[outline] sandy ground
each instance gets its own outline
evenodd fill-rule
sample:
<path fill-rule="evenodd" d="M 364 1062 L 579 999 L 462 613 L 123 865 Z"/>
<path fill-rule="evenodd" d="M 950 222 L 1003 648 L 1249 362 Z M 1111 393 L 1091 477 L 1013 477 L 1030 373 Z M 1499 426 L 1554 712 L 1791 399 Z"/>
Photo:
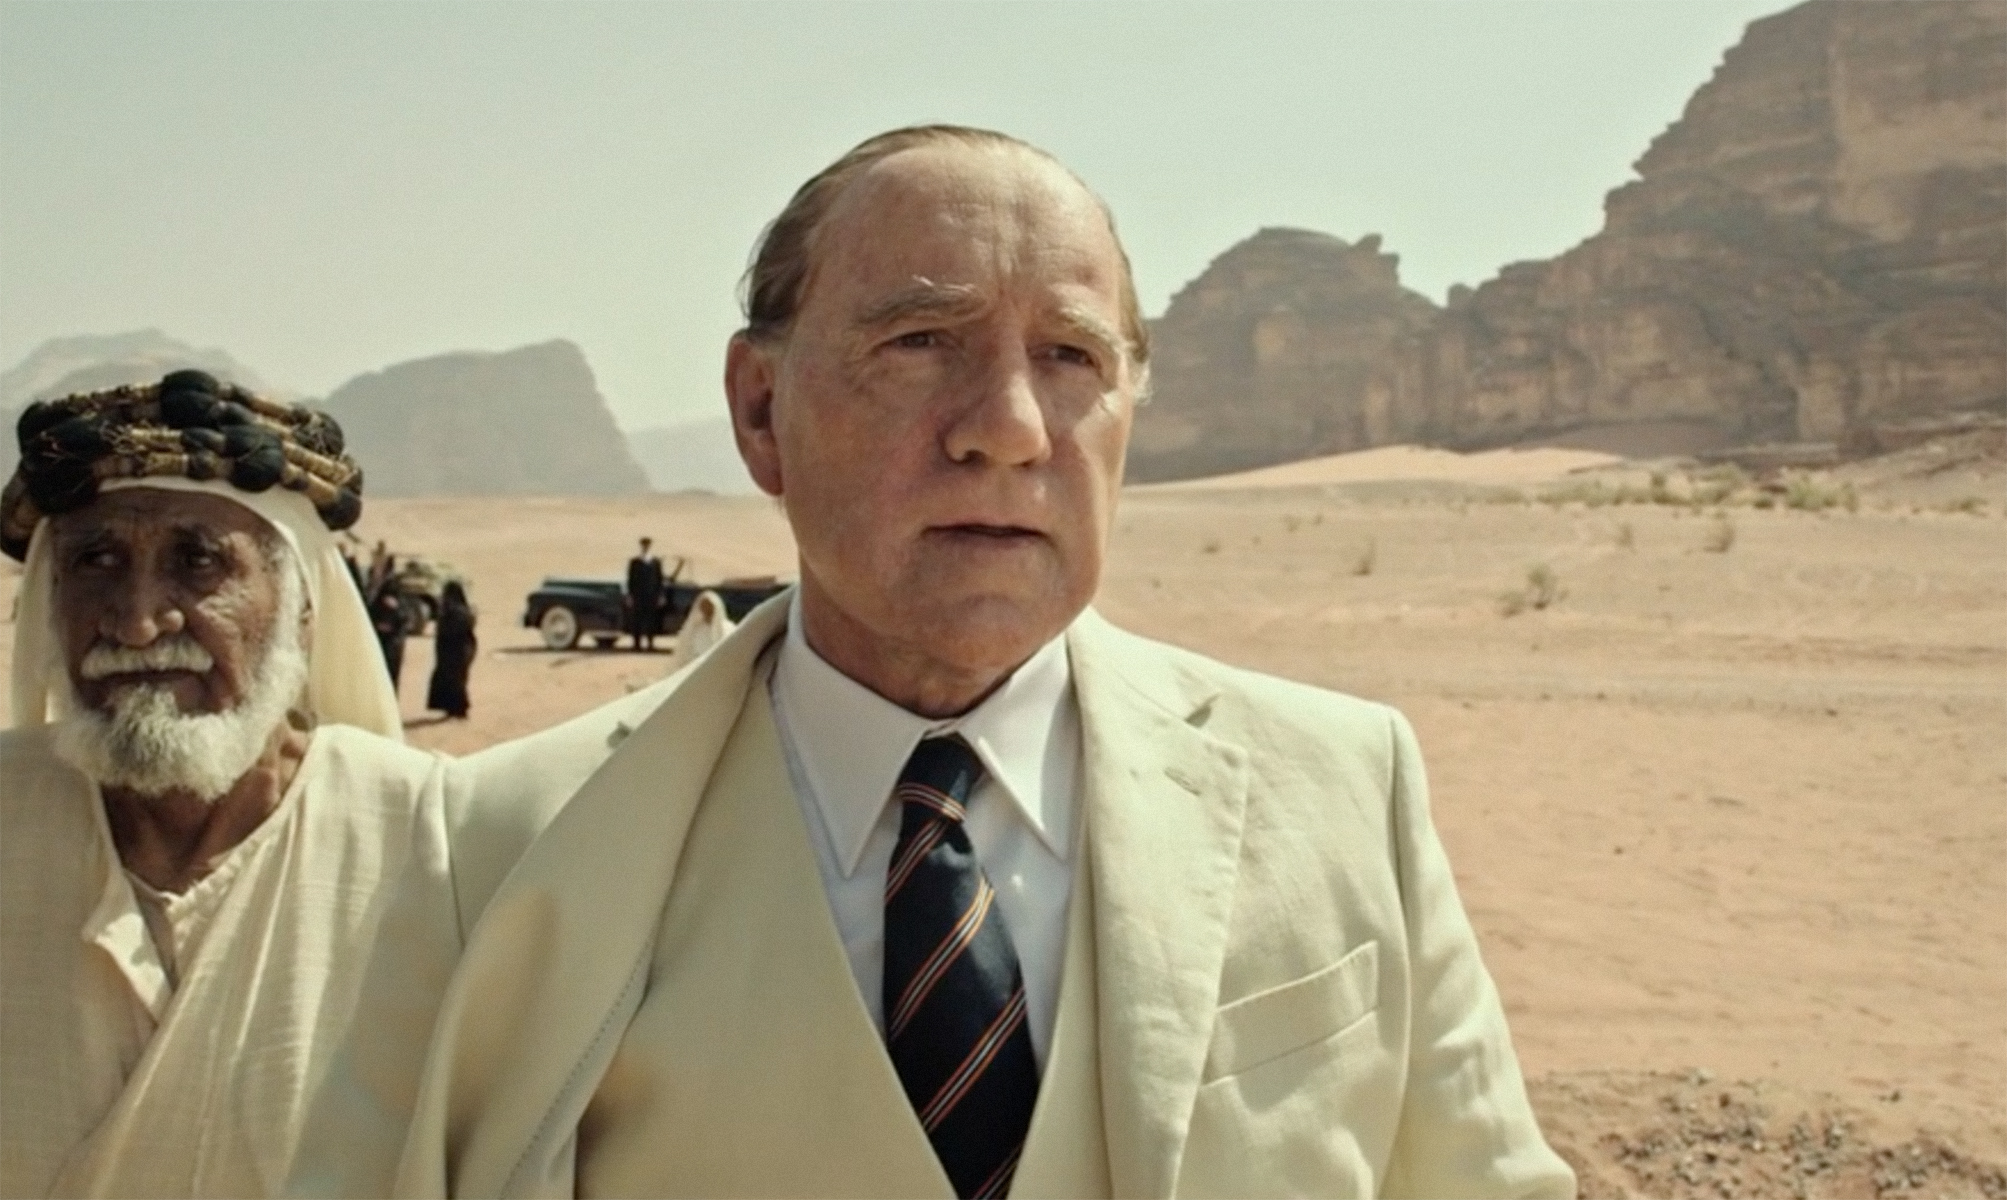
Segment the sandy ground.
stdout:
<path fill-rule="evenodd" d="M 1499 485 L 1526 490 L 1605 456 L 1543 450 L 1544 460 L 1445 461 L 1437 451 L 1379 452 L 1222 486 L 1136 488 L 1123 501 L 1100 608 L 1118 623 L 1231 662 L 1391 702 L 1411 715 L 1430 761 L 1436 819 L 1512 1020 L 1520 1056 L 1550 1135 L 1596 1195 L 2007 1195 L 2007 713 L 2007 483 L 1996 457 L 1946 470 L 1862 469 L 1858 512 L 1500 502 Z M 420 712 L 430 642 L 411 642 L 402 692 L 415 743 L 460 752 L 536 729 L 659 677 L 668 656 L 609 651 L 546 652 L 520 623 L 522 598 L 543 574 L 618 575 L 639 534 L 691 559 L 700 577 L 789 571 L 792 542 L 771 502 L 690 495 L 630 499 L 373 501 L 362 534 L 450 561 L 473 577 L 482 635 L 471 720 L 437 724 Z M 1545 566 L 1547 605 L 1527 578 Z"/>

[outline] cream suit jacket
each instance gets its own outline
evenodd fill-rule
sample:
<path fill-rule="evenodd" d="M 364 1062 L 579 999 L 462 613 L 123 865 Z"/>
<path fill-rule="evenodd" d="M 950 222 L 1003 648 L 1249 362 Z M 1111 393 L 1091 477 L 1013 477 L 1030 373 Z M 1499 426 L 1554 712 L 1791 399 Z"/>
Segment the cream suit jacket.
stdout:
<path fill-rule="evenodd" d="M 1088 612 L 1067 633 L 1083 727 L 1084 855 L 1069 940 L 1091 935 L 1092 989 L 1063 980 L 1061 1025 L 1044 1078 L 1098 1083 L 1098 1128 L 1035 1120 L 1027 1163 L 1093 1146 L 1115 1196 L 1279 1195 L 1572 1196 L 1574 1176 L 1540 1138 L 1502 1014 L 1429 818 L 1419 755 L 1406 721 L 1386 707 L 1250 673 L 1123 633 Z M 587 782 L 503 883 L 476 929 L 440 1011 L 396 1185 L 400 1195 L 560 1195 L 575 1186 L 580 1120 L 618 1121 L 618 1106 L 597 1094 L 662 972 L 658 940 L 692 893 L 678 878 L 732 878 L 719 856 L 783 862 L 745 839 L 802 843 L 785 852 L 809 864 L 800 821 L 730 820 L 714 835 L 710 813 L 775 812 L 755 790 L 786 779 L 780 766 L 730 762 L 755 707 L 760 655 L 784 627 L 787 596 L 771 601 L 693 668 Z M 906 1171 L 873 1140 L 842 1146 L 788 1129 L 704 1128 L 705 1111 L 688 1114 L 703 1135 L 762 1149 L 758 1188 L 815 1196 L 841 1189 L 887 1195 L 946 1189 L 944 1176 Z M 743 1088 L 769 1088 L 776 1113 L 814 1096 L 840 1111 L 878 1094 L 857 1079 L 879 1067 L 846 1049 L 790 1063 L 748 1062 Z M 683 1028 L 786 1027 L 803 1002 L 781 987 L 725 994 L 682 1014 Z M 909 1112 L 866 1112 L 860 1127 L 896 1139 L 919 1129 Z M 1092 1037 L 1068 1037 L 1065 1024 L 1090 996 Z M 705 861 L 684 860 L 695 826 Z M 834 1171 L 830 1154 L 861 1160 Z"/>

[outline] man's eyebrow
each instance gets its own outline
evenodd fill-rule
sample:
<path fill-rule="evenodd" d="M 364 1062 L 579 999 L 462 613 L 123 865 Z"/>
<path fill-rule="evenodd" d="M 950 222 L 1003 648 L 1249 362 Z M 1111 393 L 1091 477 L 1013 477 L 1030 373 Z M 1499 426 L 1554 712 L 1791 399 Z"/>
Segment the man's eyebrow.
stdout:
<path fill-rule="evenodd" d="M 1098 313 L 1087 307 L 1076 305 L 1066 305 L 1061 308 L 1058 315 L 1061 322 L 1076 333 L 1097 343 L 1099 348 L 1110 354 L 1126 355 L 1129 341 L 1112 325 Z"/>
<path fill-rule="evenodd" d="M 921 278 L 874 303 L 857 316 L 852 325 L 861 329 L 874 328 L 919 316 L 942 317 L 965 317 L 981 309 L 984 303 L 976 288 L 966 284 L 940 284 Z"/>
<path fill-rule="evenodd" d="M 228 546 L 228 537 L 207 525 L 191 523 L 176 523 L 171 528 L 171 532 L 177 543 L 185 545 L 191 544 L 198 545 L 206 549 L 222 549 Z"/>

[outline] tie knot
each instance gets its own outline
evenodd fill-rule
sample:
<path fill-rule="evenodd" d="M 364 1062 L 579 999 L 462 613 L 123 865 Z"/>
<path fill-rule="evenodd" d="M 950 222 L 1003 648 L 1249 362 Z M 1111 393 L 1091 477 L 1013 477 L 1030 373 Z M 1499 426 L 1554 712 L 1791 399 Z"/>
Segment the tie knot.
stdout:
<path fill-rule="evenodd" d="M 959 735 L 925 738 L 918 744 L 901 772 L 895 793 L 900 802 L 907 807 L 918 805 L 954 822 L 961 822 L 966 816 L 965 804 L 984 772 L 981 760 Z"/>

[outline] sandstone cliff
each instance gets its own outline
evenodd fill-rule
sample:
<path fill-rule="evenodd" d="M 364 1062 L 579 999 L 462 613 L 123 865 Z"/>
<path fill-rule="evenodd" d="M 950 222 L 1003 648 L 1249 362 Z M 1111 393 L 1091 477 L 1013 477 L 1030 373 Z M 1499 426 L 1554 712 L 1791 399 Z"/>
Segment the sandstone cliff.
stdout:
<path fill-rule="evenodd" d="M 1885 423 L 2007 407 L 2007 7 L 1996 0 L 1876 5 L 1817 0 L 1751 24 L 1742 40 L 1636 165 L 1639 178 L 1607 195 L 1603 231 L 1551 261 L 1514 264 L 1475 290 L 1456 288 L 1444 309 L 1401 289 L 1375 238 L 1354 247 L 1317 235 L 1267 229 L 1219 258 L 1157 321 L 1157 400 L 1139 415 L 1130 466 L 1136 480 L 1197 475 L 1404 440 L 1472 448 L 1588 431 L 1615 449 L 1633 440 L 1690 449 L 1754 441 L 1860 441 Z M 1348 295 L 1347 305 L 1308 305 L 1304 296 Z"/>
<path fill-rule="evenodd" d="M 403 363 L 349 380 L 321 404 L 342 423 L 350 449 L 365 469 L 366 496 L 545 494 L 606 495 L 647 491 L 648 483 L 598 391 L 588 363 L 577 345 L 560 340 L 500 353 L 455 353 Z"/>

